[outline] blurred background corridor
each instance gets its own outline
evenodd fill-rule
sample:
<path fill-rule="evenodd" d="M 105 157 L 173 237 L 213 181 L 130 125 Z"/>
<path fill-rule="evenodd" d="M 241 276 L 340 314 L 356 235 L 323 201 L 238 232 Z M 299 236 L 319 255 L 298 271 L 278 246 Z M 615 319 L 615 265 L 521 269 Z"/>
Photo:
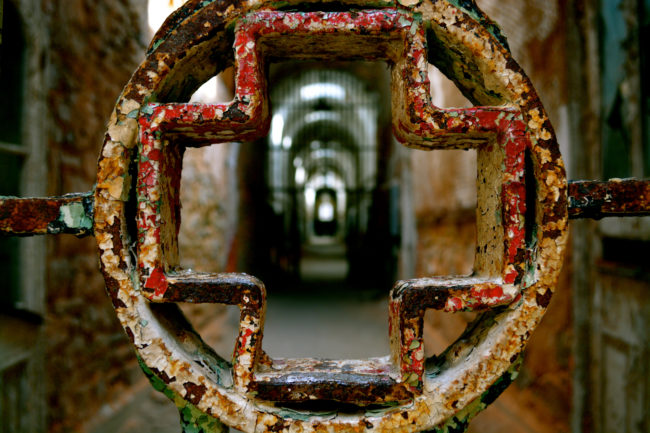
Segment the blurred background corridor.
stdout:
<path fill-rule="evenodd" d="M 399 146 L 391 131 L 390 70 L 385 63 L 312 61 L 271 63 L 268 74 L 273 121 L 267 138 L 251 143 L 231 143 L 186 150 L 181 181 L 182 221 L 179 238 L 182 267 L 209 272 L 236 271 L 258 276 L 268 288 L 268 307 L 263 346 L 271 357 L 363 358 L 388 355 L 388 293 L 396 280 L 436 275 L 466 275 L 472 273 L 476 244 L 476 152 L 457 150 L 426 152 Z M 5 277 L 0 295 L 0 433 L 28 432 L 151 433 L 180 432 L 175 406 L 149 386 L 106 294 L 98 267 L 96 240 L 63 236 L 44 239 L 0 238 L 0 270 Z M 570 247 L 558 288 L 544 320 L 531 338 L 517 382 L 471 424 L 469 432 L 650 432 L 650 335 L 650 275 L 647 254 L 650 244 L 650 222 L 639 218 L 573 222 Z M 105 126 L 114 103 L 165 17 L 185 2 L 177 0 L 0 0 L 3 22 L 0 55 L 0 195 L 41 196 L 92 190 Z M 501 26 L 514 56 L 533 81 L 556 130 L 569 179 L 599 179 L 650 176 L 650 108 L 647 48 L 650 0 L 476 0 L 477 5 Z M 233 349 L 239 319 L 237 309 L 220 305 L 182 305 L 187 318 L 215 350 L 228 360 Z M 425 346 L 428 357 L 444 350 L 475 316 L 469 313 L 430 312 L 425 317 Z M 429 64 L 432 99 L 439 107 L 468 107 L 472 105 L 442 73 Z M 234 73 L 230 67 L 199 87 L 191 100 L 209 103 L 232 100 Z"/>

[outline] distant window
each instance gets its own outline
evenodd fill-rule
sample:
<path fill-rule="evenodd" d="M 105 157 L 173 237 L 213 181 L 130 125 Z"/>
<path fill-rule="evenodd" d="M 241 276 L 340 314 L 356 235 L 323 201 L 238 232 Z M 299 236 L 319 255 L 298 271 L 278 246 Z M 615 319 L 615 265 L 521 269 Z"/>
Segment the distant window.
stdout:
<path fill-rule="evenodd" d="M 650 175 L 650 110 L 648 82 L 642 78 L 648 77 L 648 50 L 643 41 L 649 37 L 648 31 L 650 0 L 640 0 L 636 6 L 625 0 L 601 1 L 601 102 L 603 123 L 602 128 L 602 154 L 603 174 L 605 178 L 643 177 Z"/>
<path fill-rule="evenodd" d="M 0 94 L 2 98 L 0 105 L 0 195 L 20 196 L 20 182 L 22 167 L 28 152 L 22 141 L 22 129 L 23 99 L 25 68 L 25 40 L 22 30 L 20 17 L 16 9 L 11 2 L 5 1 L 3 14 L 2 37 L 2 42 L 0 46 Z M 0 307 L 12 308 L 20 301 L 19 248 L 19 239 L 1 237 L 0 242 L 0 273 L 3 277 L 3 290 L 0 290 Z"/>

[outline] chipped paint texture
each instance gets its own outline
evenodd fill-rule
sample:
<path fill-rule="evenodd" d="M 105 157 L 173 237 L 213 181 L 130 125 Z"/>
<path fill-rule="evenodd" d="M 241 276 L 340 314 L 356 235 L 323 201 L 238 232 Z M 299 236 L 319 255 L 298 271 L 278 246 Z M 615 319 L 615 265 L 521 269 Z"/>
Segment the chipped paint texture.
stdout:
<path fill-rule="evenodd" d="M 93 216 L 93 192 L 78 194 L 70 194 L 59 197 L 35 198 L 0 197 L 0 233 L 26 235 L 51 234 L 73 234 L 79 237 L 87 236 L 92 234 Z"/>
<path fill-rule="evenodd" d="M 285 431 L 460 431 L 513 380 L 521 350 L 550 302 L 564 253 L 568 215 L 574 218 L 649 213 L 648 182 L 632 180 L 572 183 L 567 201 L 567 183 L 554 131 L 532 85 L 510 54 L 498 27 L 469 0 L 337 1 L 334 12 L 316 12 L 295 0 L 281 2 L 189 0 L 170 17 L 154 38 L 146 58 L 125 88 L 111 116 L 99 162 L 96 192 L 87 194 L 41 199 L 0 198 L 0 231 L 5 234 L 73 233 L 80 236 L 95 232 L 107 290 L 123 327 L 136 348 L 144 370 L 156 389 L 163 392 L 179 406 L 184 431 L 226 431 L 224 423 L 246 432 Z M 319 58 L 382 60 L 392 65 L 393 132 L 404 145 L 418 149 L 475 148 L 478 154 L 478 242 L 473 276 L 399 281 L 391 292 L 389 334 L 392 352 L 389 357 L 364 360 L 271 359 L 261 349 L 266 297 L 263 283 L 245 274 L 200 274 L 179 269 L 177 238 L 180 221 L 179 183 L 184 147 L 263 137 L 269 129 L 269 110 L 264 71 L 266 61 Z M 177 302 L 233 304 L 241 309 L 239 333 L 231 361 L 218 357 L 190 327 L 175 306 Z M 422 337 L 423 312 L 430 308 L 446 311 L 485 311 L 457 342 L 436 358 L 425 359 Z M 230 104 L 182 104 L 200 83 L 232 64 L 236 66 L 236 96 Z M 428 75 L 429 62 L 442 70 L 477 107 L 460 110 L 439 109 L 431 103 Z M 335 402 L 329 410 L 294 405 L 315 401 Z"/>
<path fill-rule="evenodd" d="M 399 10 L 389 3 L 343 2 L 357 9 L 353 12 L 274 12 L 272 4 L 262 0 L 246 3 L 189 1 L 168 20 L 153 41 L 148 56 L 125 89 L 112 116 L 99 164 L 94 227 L 100 251 L 102 271 L 120 321 L 133 342 L 143 363 L 175 398 L 181 398 L 201 412 L 245 432 L 284 431 L 409 431 L 450 428 L 476 402 L 505 376 L 543 314 L 556 283 L 566 241 L 567 202 L 565 174 L 552 127 L 528 79 L 499 40 L 474 17 L 448 1 L 407 2 L 412 7 Z M 387 60 L 392 64 L 394 131 L 405 145 L 421 149 L 475 147 L 479 153 L 479 176 L 494 188 L 478 206 L 492 214 L 479 221 L 479 239 L 485 250 L 476 254 L 476 276 L 449 280 L 429 279 L 396 284 L 391 303 L 393 352 L 390 359 L 357 361 L 269 360 L 260 350 L 264 306 L 263 285 L 244 276 L 183 274 L 177 267 L 178 187 L 182 146 L 255 137 L 266 132 L 268 113 L 262 66 L 264 59 L 321 58 Z M 172 302 L 187 301 L 235 303 L 243 310 L 233 365 L 215 355 L 185 323 Z M 423 308 L 489 310 L 437 359 L 425 360 L 419 334 Z M 203 80 L 234 62 L 238 70 L 235 101 L 225 106 L 198 106 L 179 103 Z M 492 106 L 461 110 L 439 110 L 430 103 L 427 61 L 443 69 L 476 104 Z M 348 408 L 346 412 L 291 409 L 268 400 L 345 399 L 345 390 L 355 390 L 355 380 L 383 391 L 368 390 L 369 399 L 357 403 L 381 402 L 383 406 Z M 137 216 L 127 211 L 126 201 L 136 193 L 138 198 L 137 233 L 129 233 L 126 221 Z M 139 165 L 134 189 L 127 169 L 135 160 Z M 287 383 L 297 377 L 298 391 L 290 392 Z M 137 257 L 132 257 L 127 246 L 138 243 Z M 292 0 L 282 3 L 299 10 L 300 4 Z M 323 388 L 305 383 L 310 377 Z"/>
<path fill-rule="evenodd" d="M 140 110 L 138 189 L 138 259 L 142 291 L 151 301 L 188 301 L 182 296 L 170 297 L 165 294 L 171 288 L 178 292 L 179 286 L 171 287 L 166 272 L 178 266 L 176 238 L 179 223 L 178 176 L 182 148 L 178 143 L 195 146 L 216 141 L 229 141 L 236 131 L 244 138 L 266 133 L 268 123 L 267 110 L 262 102 L 243 106 L 241 101 L 265 101 L 266 89 L 258 52 L 262 43 L 272 56 L 296 55 L 297 50 L 287 52 L 276 46 L 278 38 L 303 34 L 331 39 L 374 36 L 384 43 L 366 46 L 361 38 L 350 54 L 375 59 L 401 39 L 406 55 L 393 47 L 393 56 L 385 59 L 401 64 L 401 74 L 394 75 L 395 88 L 402 89 L 407 100 L 395 102 L 409 108 L 404 113 L 418 125 L 397 123 L 405 135 L 414 131 L 426 147 L 432 139 L 437 147 L 475 147 L 479 149 L 480 172 L 487 189 L 481 198 L 478 220 L 482 237 L 477 256 L 477 274 L 485 277 L 451 284 L 431 279 L 399 284 L 392 297 L 401 315 L 393 317 L 392 328 L 396 342 L 402 336 L 402 346 L 393 348 L 393 365 L 386 365 L 383 370 L 397 369 L 397 374 L 375 375 L 344 374 L 337 366 L 315 378 L 313 369 L 290 369 L 287 363 L 274 365 L 275 377 L 263 376 L 259 385 L 252 383 L 249 391 L 257 393 L 258 397 L 274 401 L 305 401 L 320 399 L 366 404 L 405 400 L 421 392 L 424 360 L 420 322 L 425 308 L 436 308 L 438 303 L 425 302 L 410 295 L 415 290 L 437 297 L 444 292 L 444 311 L 479 310 L 509 303 L 517 297 L 525 269 L 524 234 L 525 195 L 524 176 L 524 154 L 529 145 L 525 125 L 513 110 L 490 108 L 459 110 L 441 110 L 432 106 L 429 96 L 424 31 L 418 20 L 393 8 L 379 11 L 361 11 L 353 13 L 298 13 L 260 12 L 248 16 L 238 24 L 234 43 L 235 59 L 238 69 L 235 99 L 231 104 L 149 104 Z M 250 384 L 250 379 L 240 380 L 242 375 L 249 376 L 254 367 L 255 355 L 248 354 L 248 348 L 236 359 L 248 361 L 249 369 L 240 369 L 240 363 L 234 363 L 235 383 Z M 211 288 L 204 278 L 206 290 L 219 291 L 218 276 Z M 261 323 L 254 326 L 255 341 L 261 339 Z M 240 334 L 239 347 L 244 348 L 247 334 Z M 404 309 L 418 313 L 407 319 Z M 328 43 L 322 55 L 331 55 Z M 495 230 L 498 225 L 504 228 L 503 234 Z"/>
<path fill-rule="evenodd" d="M 591 218 L 598 219 L 609 216 L 629 216 L 650 215 L 650 182 L 633 179 L 612 179 L 606 182 L 588 181 L 578 181 L 569 183 L 569 215 L 571 219 L 584 218 Z"/>

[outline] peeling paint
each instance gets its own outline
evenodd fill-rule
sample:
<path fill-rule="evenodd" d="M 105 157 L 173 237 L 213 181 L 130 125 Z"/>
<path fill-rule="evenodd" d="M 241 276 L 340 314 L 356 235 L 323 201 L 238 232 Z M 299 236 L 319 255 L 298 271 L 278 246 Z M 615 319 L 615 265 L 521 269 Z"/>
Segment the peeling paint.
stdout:
<path fill-rule="evenodd" d="M 57 221 L 62 223 L 65 226 L 69 228 L 76 228 L 88 230 L 92 229 L 92 219 L 86 212 L 83 203 L 77 202 L 73 202 L 60 207 L 60 215 Z"/>
<path fill-rule="evenodd" d="M 0 234 L 36 235 L 41 234 L 73 234 L 79 237 L 93 234 L 94 205 L 92 192 L 88 193 L 68 194 L 60 197 L 32 198 L 0 197 Z"/>
<path fill-rule="evenodd" d="M 245 432 L 361 432 L 464 431 L 473 416 L 492 402 L 515 378 L 522 349 L 551 301 L 566 246 L 568 216 L 575 218 L 650 214 L 649 182 L 613 179 L 608 182 L 579 182 L 568 186 L 554 131 L 531 83 L 513 58 L 498 27 L 470 0 L 341 1 L 332 11 L 318 12 L 296 0 L 276 2 L 263 0 L 239 1 L 188 0 L 166 22 L 153 39 L 146 58 L 124 90 L 111 116 L 99 162 L 96 191 L 90 193 L 39 199 L 0 198 L 0 233 L 21 235 L 70 233 L 96 236 L 106 287 L 120 321 L 136 348 L 141 367 L 156 390 L 161 391 L 179 407 L 183 432 L 225 432 L 228 425 Z M 474 275 L 468 277 L 428 278 L 397 282 L 391 292 L 389 329 L 390 357 L 360 360 L 270 359 L 262 350 L 266 295 L 263 282 L 244 274 L 200 274 L 179 269 L 176 239 L 180 222 L 179 181 L 184 147 L 236 140 L 253 140 L 268 132 L 269 112 L 264 64 L 269 58 L 386 60 L 392 67 L 393 130 L 405 146 L 427 150 L 443 148 L 477 149 L 479 165 L 478 241 Z M 241 311 L 239 333 L 230 363 L 209 349 L 175 309 L 153 303 L 207 302 L 237 305 Z M 422 319 L 427 307 L 447 311 L 485 311 L 445 353 L 426 360 L 422 337 Z M 230 104 L 209 105 L 178 103 L 191 86 L 185 73 L 195 68 L 197 83 L 234 63 L 236 67 L 236 96 Z M 427 72 L 429 61 L 443 71 L 478 106 L 463 110 L 445 110 L 432 105 Z M 332 410 L 285 407 L 287 403 L 308 403 L 315 400 L 335 403 Z M 130 232 L 128 202 L 137 202 L 135 234 Z M 137 179 L 128 174 L 137 164 Z"/>
<path fill-rule="evenodd" d="M 598 219 L 609 216 L 631 216 L 650 215 L 650 182 L 634 179 L 612 179 L 606 182 L 586 181 L 578 181 L 569 183 L 569 215 L 571 219 L 584 218 Z"/>
<path fill-rule="evenodd" d="M 529 81 L 510 55 L 496 27 L 470 2 L 427 1 L 411 2 L 406 10 L 385 6 L 370 10 L 358 9 L 377 4 L 354 1 L 342 3 L 355 11 L 319 12 L 299 11 L 301 4 L 292 0 L 282 3 L 298 11 L 274 11 L 274 4 L 260 0 L 243 4 L 190 0 L 158 32 L 146 60 L 125 89 L 121 100 L 130 101 L 128 110 L 119 102 L 99 167 L 116 167 L 98 174 L 96 232 L 113 234 L 112 243 L 101 242 L 100 253 L 109 293 L 117 293 L 116 311 L 125 328 L 131 331 L 143 363 L 174 398 L 245 432 L 282 431 L 409 431 L 438 428 L 457 432 L 509 382 L 512 365 L 543 314 L 555 285 L 566 241 L 566 180 L 554 133 Z M 373 360 L 270 360 L 261 350 L 265 297 L 262 283 L 241 274 L 194 274 L 178 269 L 176 237 L 179 222 L 177 185 L 183 144 L 199 145 L 265 135 L 269 114 L 263 65 L 265 58 L 323 58 L 344 59 L 387 60 L 392 64 L 394 132 L 405 145 L 421 149 L 476 148 L 479 153 L 479 175 L 490 185 L 479 205 L 486 215 L 479 218 L 481 244 L 475 276 L 398 282 L 391 296 L 391 357 Z M 161 325 L 150 303 L 188 302 L 232 303 L 241 307 L 240 330 L 231 365 L 213 361 L 197 336 L 185 338 L 182 346 L 177 344 L 177 334 L 194 335 L 172 316 L 164 319 L 176 328 L 173 334 Z M 183 79 L 173 71 L 215 60 L 236 64 L 236 96 L 230 104 L 204 105 L 171 102 Z M 420 328 L 424 308 L 437 308 L 448 311 L 488 310 L 460 339 L 436 359 L 425 360 Z M 430 58 L 480 105 L 468 110 L 444 110 L 431 105 L 427 69 Z M 282 402 L 308 402 L 313 399 L 357 403 L 359 408 L 348 412 L 288 409 Z M 138 195 L 137 239 L 130 239 L 124 228 L 124 192 Z M 126 168 L 137 157 L 138 173 L 134 188 L 116 188 Z M 137 242 L 137 265 L 126 265 L 124 246 Z M 138 154 L 114 151 L 117 136 L 123 149 L 138 148 Z M 127 120 L 138 121 L 139 132 L 134 135 Z M 530 155 L 532 173 L 526 173 L 526 153 Z M 233 376 L 231 386 L 215 378 Z M 530 178 L 544 181 L 526 184 Z"/>

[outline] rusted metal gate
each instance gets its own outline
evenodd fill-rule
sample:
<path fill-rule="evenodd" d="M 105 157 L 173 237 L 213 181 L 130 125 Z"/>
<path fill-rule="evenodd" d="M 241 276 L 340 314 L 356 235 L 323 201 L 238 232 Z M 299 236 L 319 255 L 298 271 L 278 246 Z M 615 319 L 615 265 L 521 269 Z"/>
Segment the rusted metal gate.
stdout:
<path fill-rule="evenodd" d="M 514 380 L 522 349 L 550 303 L 564 255 L 569 219 L 650 214 L 650 183 L 636 180 L 567 183 L 554 131 L 530 81 L 512 57 L 497 27 L 470 2 L 417 0 L 337 3 L 265 2 L 239 3 L 190 0 L 169 18 L 156 35 L 145 60 L 125 88 L 112 114 L 99 161 L 96 189 L 90 193 L 41 199 L 2 198 L 0 202 L 0 231 L 18 235 L 70 233 L 95 236 L 107 289 L 119 318 L 151 383 L 178 405 L 185 431 L 224 431 L 229 425 L 246 432 L 283 431 L 463 431 L 472 417 L 492 402 Z M 477 253 L 472 277 L 427 278 L 396 282 L 390 297 L 390 357 L 364 360 L 270 359 L 262 350 L 266 289 L 260 280 L 244 274 L 206 274 L 178 269 L 179 183 L 184 147 L 239 140 L 253 140 L 266 135 L 270 121 L 264 62 L 280 59 L 384 60 L 392 66 L 393 133 L 406 146 L 426 150 L 447 148 L 476 149 L 478 158 Z M 175 305 L 179 302 L 237 304 L 241 311 L 240 329 L 232 361 L 219 357 L 194 332 Z M 423 314 L 429 308 L 447 311 L 484 311 L 456 342 L 437 358 L 425 359 L 422 335 Z M 234 63 L 236 70 L 236 93 L 232 103 L 216 105 L 183 103 L 201 82 Z M 469 109 L 441 109 L 431 104 L 427 71 L 429 61 L 448 75 L 477 106 Z"/>

